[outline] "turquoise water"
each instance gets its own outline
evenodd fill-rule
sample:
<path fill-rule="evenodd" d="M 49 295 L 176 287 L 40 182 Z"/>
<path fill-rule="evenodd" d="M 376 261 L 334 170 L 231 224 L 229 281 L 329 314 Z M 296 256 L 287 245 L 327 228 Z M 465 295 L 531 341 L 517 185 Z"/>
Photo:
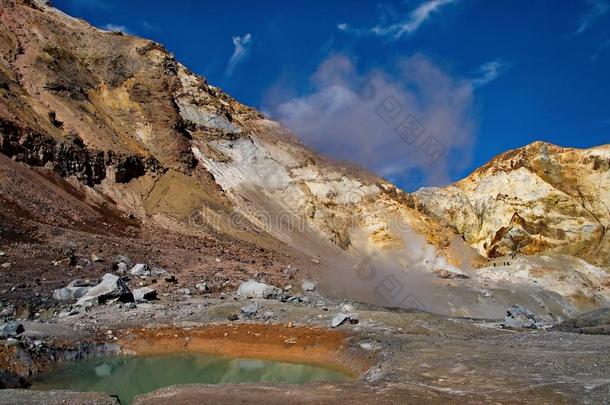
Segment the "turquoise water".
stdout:
<path fill-rule="evenodd" d="M 33 383 L 32 389 L 39 390 L 64 389 L 78 391 L 117 393 L 123 404 L 130 403 L 136 395 L 150 392 L 162 387 L 178 384 L 200 383 L 213 384 L 266 382 L 298 384 L 323 381 L 346 381 L 348 377 L 332 370 L 308 365 L 253 359 L 233 358 L 196 354 L 171 354 L 173 355 L 132 357 L 126 356 L 106 358 L 76 362 L 38 377 Z"/>

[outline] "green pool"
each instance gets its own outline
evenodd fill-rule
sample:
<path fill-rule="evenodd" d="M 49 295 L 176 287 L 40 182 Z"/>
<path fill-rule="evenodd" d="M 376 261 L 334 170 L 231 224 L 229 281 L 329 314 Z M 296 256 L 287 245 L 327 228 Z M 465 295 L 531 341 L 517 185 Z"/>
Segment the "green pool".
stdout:
<path fill-rule="evenodd" d="M 254 383 L 261 382 L 299 384 L 310 382 L 331 381 L 346 381 L 349 377 L 329 369 L 306 365 L 254 359 L 232 358 L 198 354 L 170 354 L 172 355 L 132 357 L 126 356 L 96 359 L 72 363 L 49 373 L 38 376 L 33 382 L 32 389 L 41 390 L 63 389 L 78 391 L 105 392 L 117 394 L 123 404 L 130 403 L 137 395 L 150 392 L 162 387 L 178 384 L 200 383 L 211 384 L 244 383 Z"/>

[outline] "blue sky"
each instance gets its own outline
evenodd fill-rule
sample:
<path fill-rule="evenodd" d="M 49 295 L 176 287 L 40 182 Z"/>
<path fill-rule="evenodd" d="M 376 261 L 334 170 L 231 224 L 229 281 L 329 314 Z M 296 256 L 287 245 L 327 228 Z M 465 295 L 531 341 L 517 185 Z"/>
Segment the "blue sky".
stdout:
<path fill-rule="evenodd" d="M 376 2 L 246 1 L 241 2 L 193 1 L 152 2 L 141 0 L 53 0 L 55 6 L 72 15 L 86 19 L 98 27 L 121 30 L 163 43 L 181 62 L 244 103 L 255 106 L 294 129 L 305 143 L 335 158 L 356 161 L 408 190 L 457 180 L 501 152 L 541 139 L 564 146 L 587 147 L 610 142 L 610 0 L 534 1 L 508 0 L 425 0 Z M 398 133 L 404 119 L 416 124 L 407 132 Z M 435 143 L 437 153 L 430 153 L 430 143 Z"/>

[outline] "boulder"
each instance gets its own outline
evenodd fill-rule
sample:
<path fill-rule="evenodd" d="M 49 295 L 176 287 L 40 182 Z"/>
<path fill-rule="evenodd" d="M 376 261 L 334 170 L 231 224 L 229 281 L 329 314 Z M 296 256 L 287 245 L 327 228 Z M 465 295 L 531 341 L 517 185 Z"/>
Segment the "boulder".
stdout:
<path fill-rule="evenodd" d="M 123 302 L 133 302 L 134 298 L 126 283 L 117 276 L 116 275 L 107 273 L 103 277 L 100 283 L 88 290 L 87 293 L 78 300 L 77 305 L 84 305 L 88 303 L 97 304 L 102 304 L 108 301 L 115 300 Z"/>
<path fill-rule="evenodd" d="M 57 300 L 62 301 L 70 300 L 72 297 L 72 292 L 70 289 L 63 287 L 65 288 L 55 289 L 53 293 L 53 299 Z"/>
<path fill-rule="evenodd" d="M 62 301 L 82 298 L 83 296 L 95 285 L 88 280 L 82 280 L 78 279 L 73 281 L 63 288 L 54 290 L 53 297 L 54 299 Z"/>
<path fill-rule="evenodd" d="M 335 315 L 331 321 L 331 328 L 335 328 L 345 323 L 350 321 L 350 316 L 343 313 L 338 313 L 340 314 Z"/>
<path fill-rule="evenodd" d="M 132 267 L 129 273 L 132 275 L 139 276 L 149 276 L 151 275 L 151 271 L 149 267 L 145 264 L 139 263 Z"/>
<path fill-rule="evenodd" d="M 144 302 L 154 300 L 157 298 L 157 292 L 155 289 L 148 287 L 142 287 L 144 288 L 134 289 L 133 294 L 135 302 Z"/>
<path fill-rule="evenodd" d="M 517 329 L 521 329 L 525 328 L 530 329 L 539 329 L 543 327 L 543 324 L 537 319 L 535 314 L 529 310 L 518 304 L 514 305 L 508 309 L 504 320 L 501 325 L 504 328 Z"/>
<path fill-rule="evenodd" d="M 23 333 L 25 330 L 22 324 L 15 321 L 9 321 L 0 325 L 0 339 L 4 339 L 17 336 Z"/>
<path fill-rule="evenodd" d="M 279 288 L 263 283 L 258 282 L 254 280 L 250 280 L 240 284 L 238 288 L 237 294 L 242 297 L 247 298 L 277 299 L 281 299 L 283 295 L 283 291 Z"/>

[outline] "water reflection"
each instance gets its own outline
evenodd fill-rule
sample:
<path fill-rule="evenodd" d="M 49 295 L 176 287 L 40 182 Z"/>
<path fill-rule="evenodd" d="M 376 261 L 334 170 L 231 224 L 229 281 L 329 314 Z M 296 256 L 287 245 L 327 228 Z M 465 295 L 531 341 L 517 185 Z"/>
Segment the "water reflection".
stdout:
<path fill-rule="evenodd" d="M 129 403 L 137 395 L 170 385 L 195 383 L 218 384 L 259 382 L 299 384 L 308 382 L 327 381 L 344 381 L 348 377 L 331 370 L 307 365 L 252 359 L 244 359 L 195 354 L 175 354 L 164 356 L 129 357 L 115 357 L 75 363 L 38 378 L 34 383 L 33 388 L 38 390 L 61 389 L 84 391 L 108 392 L 118 394 L 122 403 Z"/>

